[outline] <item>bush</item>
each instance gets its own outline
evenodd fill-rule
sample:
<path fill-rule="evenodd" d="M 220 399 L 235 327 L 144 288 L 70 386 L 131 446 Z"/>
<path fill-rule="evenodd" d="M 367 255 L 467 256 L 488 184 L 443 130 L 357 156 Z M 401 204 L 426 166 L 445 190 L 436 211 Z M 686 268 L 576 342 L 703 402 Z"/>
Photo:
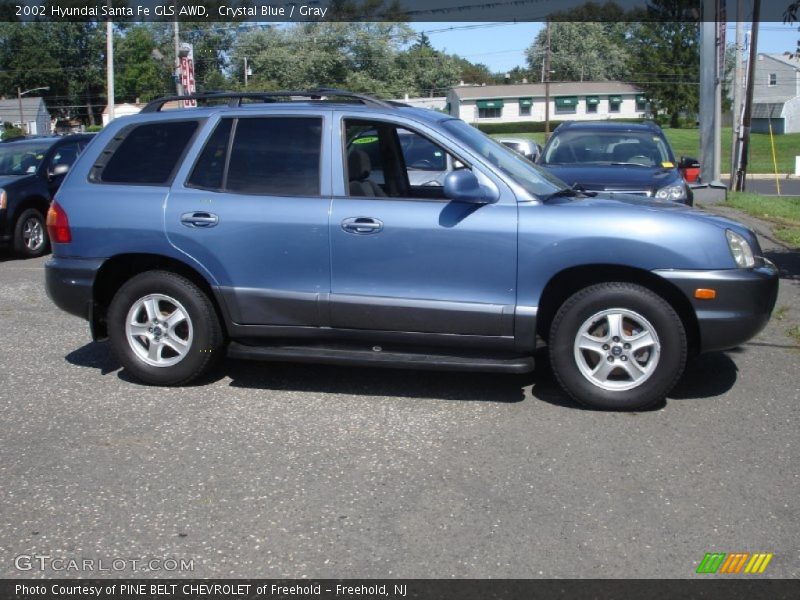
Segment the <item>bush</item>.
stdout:
<path fill-rule="evenodd" d="M 2 135 L 0 135 L 0 139 L 7 139 L 24 135 L 24 132 L 21 128 L 15 127 L 10 123 L 4 123 L 3 126 Z"/>
<path fill-rule="evenodd" d="M 471 124 L 486 134 L 504 134 L 527 133 L 540 133 L 545 131 L 545 122 L 523 121 L 518 122 L 492 123 L 473 123 Z M 551 131 L 562 122 L 560 121 L 550 121 L 550 129 Z"/>
<path fill-rule="evenodd" d="M 528 133 L 540 133 L 545 131 L 545 123 L 532 121 L 520 121 L 518 122 L 490 123 L 473 123 L 471 124 L 486 134 L 505 134 Z M 614 122 L 633 122 L 640 123 L 649 119 L 608 119 Z M 550 120 L 550 130 L 552 131 L 564 121 L 558 120 Z"/>
<path fill-rule="evenodd" d="M 102 125 L 91 125 L 86 127 L 85 131 L 88 133 L 92 133 L 101 131 L 103 127 Z"/>

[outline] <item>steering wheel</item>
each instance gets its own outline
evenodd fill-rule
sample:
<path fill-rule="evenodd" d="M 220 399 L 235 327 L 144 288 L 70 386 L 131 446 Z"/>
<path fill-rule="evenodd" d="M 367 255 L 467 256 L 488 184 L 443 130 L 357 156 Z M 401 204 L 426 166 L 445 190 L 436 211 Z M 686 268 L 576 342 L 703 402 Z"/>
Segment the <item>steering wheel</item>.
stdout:
<path fill-rule="evenodd" d="M 428 159 L 420 159 L 409 165 L 409 168 L 416 169 L 422 169 L 431 168 L 434 166 L 432 161 Z"/>
<path fill-rule="evenodd" d="M 650 166 L 654 163 L 651 158 L 643 155 L 636 155 L 629 158 L 627 162 L 628 162 L 645 166 Z"/>

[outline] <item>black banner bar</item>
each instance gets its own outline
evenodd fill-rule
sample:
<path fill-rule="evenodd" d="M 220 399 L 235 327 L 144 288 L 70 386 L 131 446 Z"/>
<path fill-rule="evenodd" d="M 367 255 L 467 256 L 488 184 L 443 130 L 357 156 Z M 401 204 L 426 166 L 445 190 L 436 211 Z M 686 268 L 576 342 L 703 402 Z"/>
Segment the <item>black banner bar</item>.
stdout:
<path fill-rule="evenodd" d="M 637 600 L 696 599 L 755 600 L 763 598 L 773 600 L 796 600 L 800 595 L 800 580 L 781 580 L 757 579 L 752 576 L 734 576 L 712 579 L 704 576 L 695 579 L 677 580 L 421 580 L 178 580 L 115 579 L 0 580 L 0 598 L 7 600 L 284 600 L 531 600 L 557 598 L 580 600 Z"/>
<path fill-rule="evenodd" d="M 579 0 L 490 0 L 483 2 L 476 0 L 0 0 L 0 21 L 100 21 L 130 22 L 159 21 L 240 22 L 343 22 L 366 21 L 473 22 L 542 22 L 547 20 L 629 22 L 652 21 L 716 21 L 717 15 L 703 13 L 703 0 L 618 0 L 610 2 Z M 762 3 L 761 21 L 783 21 L 791 15 L 792 0 Z"/>

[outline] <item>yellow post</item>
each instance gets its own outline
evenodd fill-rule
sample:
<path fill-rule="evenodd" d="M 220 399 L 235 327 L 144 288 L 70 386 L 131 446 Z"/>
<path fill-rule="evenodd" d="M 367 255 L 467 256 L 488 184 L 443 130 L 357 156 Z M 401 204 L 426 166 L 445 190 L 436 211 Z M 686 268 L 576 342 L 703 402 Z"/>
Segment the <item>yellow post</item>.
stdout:
<path fill-rule="evenodd" d="M 776 181 L 776 187 L 778 195 L 781 195 L 781 191 L 778 172 L 774 139 L 772 126 L 771 122 L 771 118 L 768 119 L 770 137 L 774 170 Z"/>

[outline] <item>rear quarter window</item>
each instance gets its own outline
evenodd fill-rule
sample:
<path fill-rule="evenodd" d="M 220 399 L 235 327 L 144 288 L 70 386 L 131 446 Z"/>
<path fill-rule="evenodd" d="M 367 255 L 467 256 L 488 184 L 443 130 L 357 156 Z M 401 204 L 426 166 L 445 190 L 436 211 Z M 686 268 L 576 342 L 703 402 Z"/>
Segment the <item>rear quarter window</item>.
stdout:
<path fill-rule="evenodd" d="M 185 121 L 161 122 L 132 125 L 120 131 L 105 149 L 90 173 L 90 180 L 99 183 L 114 183 L 148 185 L 159 185 L 169 183 L 180 161 L 199 126 L 198 120 Z"/>

